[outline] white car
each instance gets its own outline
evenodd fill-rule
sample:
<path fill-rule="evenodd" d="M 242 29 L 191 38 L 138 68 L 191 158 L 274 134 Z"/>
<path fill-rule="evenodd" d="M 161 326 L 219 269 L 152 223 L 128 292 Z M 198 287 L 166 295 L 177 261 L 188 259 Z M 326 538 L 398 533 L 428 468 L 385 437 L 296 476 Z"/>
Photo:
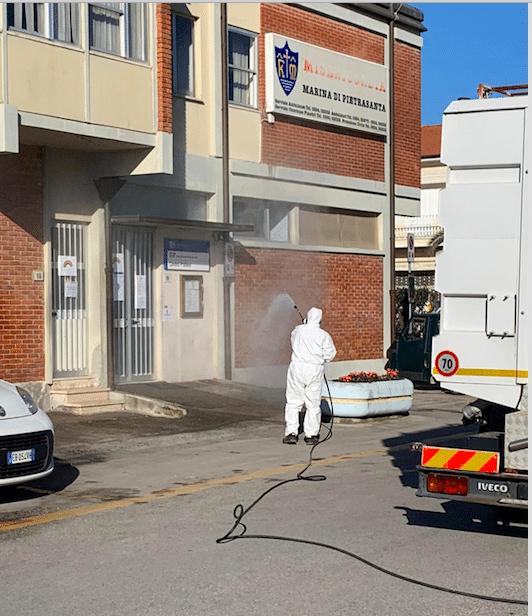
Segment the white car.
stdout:
<path fill-rule="evenodd" d="M 0 487 L 8 485 L 24 483 L 47 476 L 54 470 L 53 450 L 54 440 L 54 431 L 52 423 L 46 413 L 37 406 L 29 393 L 23 389 L 0 379 Z"/>

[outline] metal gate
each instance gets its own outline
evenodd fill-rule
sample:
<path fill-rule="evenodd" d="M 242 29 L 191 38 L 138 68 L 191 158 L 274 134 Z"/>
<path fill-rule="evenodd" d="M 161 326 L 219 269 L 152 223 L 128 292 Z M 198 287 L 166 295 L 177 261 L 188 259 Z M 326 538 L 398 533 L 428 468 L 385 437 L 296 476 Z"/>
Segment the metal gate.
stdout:
<path fill-rule="evenodd" d="M 81 224 L 58 222 L 52 224 L 52 303 L 54 378 L 77 376 L 87 375 L 87 317 L 86 294 L 86 226 Z"/>
<path fill-rule="evenodd" d="M 114 228 L 112 235 L 113 292 L 114 360 L 115 381 L 120 382 L 144 381 L 153 379 L 153 283 L 152 268 L 153 234 L 149 231 Z"/>

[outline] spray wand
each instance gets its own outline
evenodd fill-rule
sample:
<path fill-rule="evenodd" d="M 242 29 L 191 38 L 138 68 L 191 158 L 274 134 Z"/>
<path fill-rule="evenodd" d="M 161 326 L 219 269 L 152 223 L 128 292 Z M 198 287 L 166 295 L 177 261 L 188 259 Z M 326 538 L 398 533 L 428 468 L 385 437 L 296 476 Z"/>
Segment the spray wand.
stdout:
<path fill-rule="evenodd" d="M 305 320 L 303 316 L 296 305 L 294 303 L 294 309 L 296 309 L 300 316 L 303 323 L 305 323 Z"/>

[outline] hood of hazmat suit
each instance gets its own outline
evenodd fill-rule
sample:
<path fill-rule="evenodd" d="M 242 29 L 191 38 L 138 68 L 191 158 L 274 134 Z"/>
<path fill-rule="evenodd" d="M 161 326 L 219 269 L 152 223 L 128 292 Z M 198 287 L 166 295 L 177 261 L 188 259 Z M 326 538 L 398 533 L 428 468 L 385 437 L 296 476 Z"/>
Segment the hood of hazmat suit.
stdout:
<path fill-rule="evenodd" d="M 331 337 L 327 332 L 320 328 L 320 324 L 322 317 L 322 310 L 312 307 L 307 314 L 307 322 L 296 327 L 293 331 L 291 336 L 292 352 L 291 362 L 312 364 L 321 366 L 326 361 L 331 361 L 337 353 Z"/>

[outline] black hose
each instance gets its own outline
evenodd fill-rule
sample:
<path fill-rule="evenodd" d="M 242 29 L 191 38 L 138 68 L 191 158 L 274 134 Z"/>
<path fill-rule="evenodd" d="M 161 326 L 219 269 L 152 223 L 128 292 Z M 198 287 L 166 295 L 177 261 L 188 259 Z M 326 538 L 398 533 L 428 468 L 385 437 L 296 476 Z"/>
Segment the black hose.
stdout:
<path fill-rule="evenodd" d="M 269 493 L 283 485 L 300 480 L 313 481 L 325 481 L 327 476 L 321 475 L 302 476 L 312 464 L 312 453 L 317 446 L 331 438 L 334 418 L 332 397 L 327 379 L 324 377 L 331 405 L 331 424 L 325 437 L 313 446 L 310 451 L 308 465 L 295 477 L 281 482 L 271 487 L 261 494 L 250 506 L 245 509 L 242 504 L 238 504 L 233 511 L 235 522 L 229 531 L 220 538 L 216 539 L 217 544 L 229 543 L 237 539 L 271 539 L 311 545 L 330 549 L 351 557 L 381 572 L 401 580 L 427 588 L 466 597 L 495 602 L 522 605 L 528 605 L 527 601 L 484 595 L 451 589 L 405 576 L 384 568 L 356 554 L 329 544 L 309 540 L 272 535 L 246 535 L 247 527 L 241 520 L 251 509 Z M 240 532 L 235 533 L 237 527 L 241 527 Z"/>
<path fill-rule="evenodd" d="M 244 535 L 237 538 L 247 539 L 271 539 L 299 543 L 327 548 L 341 553 L 351 557 L 381 572 L 401 580 L 425 587 L 431 589 L 467 597 L 497 602 L 522 605 L 528 605 L 528 601 L 489 596 L 450 589 L 404 576 L 393 571 L 384 568 L 352 552 L 327 544 L 320 542 L 295 538 L 271 535 Z"/>
<path fill-rule="evenodd" d="M 328 382 L 325 376 L 324 378 L 331 403 L 331 419 L 330 426 L 326 426 L 328 431 L 325 437 L 313 445 L 309 454 L 309 461 L 302 471 L 299 472 L 296 477 L 281 482 L 271 487 L 263 493 L 245 509 L 242 504 L 238 504 L 233 511 L 235 522 L 228 532 L 222 537 L 216 540 L 217 544 L 227 543 L 239 538 L 242 538 L 247 529 L 241 520 L 256 504 L 272 491 L 283 485 L 300 480 L 311 481 L 325 481 L 327 476 L 321 475 L 304 476 L 304 474 L 312 464 L 313 459 L 312 455 L 315 448 L 320 444 L 328 440 L 332 437 L 333 426 L 334 422 L 333 417 L 332 399 Z M 233 534 L 240 525 L 241 533 Z"/>

